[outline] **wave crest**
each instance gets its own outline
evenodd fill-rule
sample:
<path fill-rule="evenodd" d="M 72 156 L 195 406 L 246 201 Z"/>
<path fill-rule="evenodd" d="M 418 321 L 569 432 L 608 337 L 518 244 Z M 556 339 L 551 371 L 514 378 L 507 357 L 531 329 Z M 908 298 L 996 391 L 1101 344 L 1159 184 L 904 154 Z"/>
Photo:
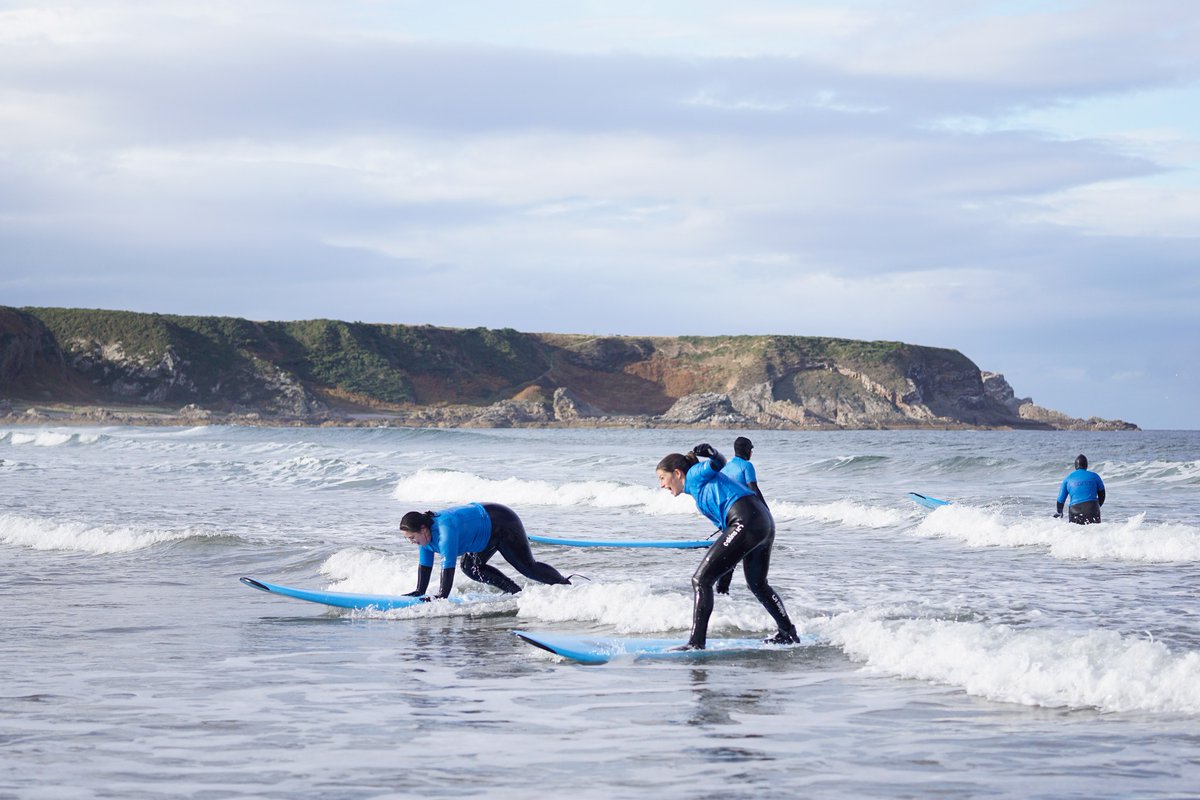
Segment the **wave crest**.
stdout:
<path fill-rule="evenodd" d="M 132 552 L 165 543 L 179 542 L 188 539 L 222 537 L 221 533 L 189 529 L 177 530 L 145 529 L 134 526 L 96 526 L 73 522 L 58 522 L 9 514 L 0 514 L 0 542 L 44 551 L 51 550 L 79 552 L 101 555 Z"/>
<path fill-rule="evenodd" d="M 1044 707 L 1095 708 L 1110 712 L 1154 712 L 1200 714 L 1200 652 L 1173 653 L 1161 642 L 1124 636 L 1112 631 L 1095 630 L 1083 633 L 1048 630 L 1019 630 L 1003 625 L 937 620 L 882 621 L 858 611 L 832 618 L 819 627 L 853 659 L 865 662 L 871 671 L 958 687 L 967 693 L 997 701 Z"/>

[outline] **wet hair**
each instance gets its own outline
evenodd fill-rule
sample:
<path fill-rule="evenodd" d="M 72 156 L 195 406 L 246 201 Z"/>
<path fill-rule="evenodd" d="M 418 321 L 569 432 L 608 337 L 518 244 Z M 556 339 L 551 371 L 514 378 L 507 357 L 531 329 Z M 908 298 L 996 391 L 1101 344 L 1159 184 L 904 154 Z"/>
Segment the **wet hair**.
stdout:
<path fill-rule="evenodd" d="M 740 436 L 735 439 L 733 444 L 735 455 L 744 459 L 748 458 L 753 447 L 752 442 L 748 437 Z"/>
<path fill-rule="evenodd" d="M 433 524 L 434 512 L 430 511 L 423 512 L 411 511 L 404 514 L 399 524 L 400 530 L 410 532 L 417 532 L 424 528 L 428 528 L 432 529 Z"/>
<path fill-rule="evenodd" d="M 1074 464 L 1076 469 L 1088 469 L 1088 460 L 1086 456 L 1081 454 L 1076 457 Z"/>
<path fill-rule="evenodd" d="M 695 465 L 699 462 L 699 459 L 694 453 L 690 452 L 686 454 L 672 453 L 664 457 L 657 466 L 656 471 L 673 472 L 678 469 L 685 474 Z"/>

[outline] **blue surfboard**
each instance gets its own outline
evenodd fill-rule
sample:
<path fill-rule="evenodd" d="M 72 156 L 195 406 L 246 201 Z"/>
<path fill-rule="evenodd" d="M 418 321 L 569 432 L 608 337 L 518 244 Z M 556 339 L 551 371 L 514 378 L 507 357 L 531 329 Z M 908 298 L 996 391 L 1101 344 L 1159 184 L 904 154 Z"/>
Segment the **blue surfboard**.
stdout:
<path fill-rule="evenodd" d="M 664 548 L 691 549 L 706 548 L 712 544 L 713 540 L 591 540 L 555 538 L 535 535 L 531 535 L 527 538 L 532 542 L 554 545 L 584 547 L 648 548 Z"/>
<path fill-rule="evenodd" d="M 283 586 L 260 581 L 249 577 L 241 577 L 240 582 L 251 588 L 277 595 L 335 607 L 353 609 L 369 609 L 387 610 L 404 608 L 429 602 L 429 598 L 406 596 L 373 595 L 309 590 Z M 456 603 L 462 603 L 480 600 L 491 596 L 453 596 L 447 599 Z"/>
<path fill-rule="evenodd" d="M 935 509 L 950 504 L 949 502 L 936 498 L 920 494 L 913 492 L 909 492 L 907 496 L 915 502 L 926 508 Z"/>
<path fill-rule="evenodd" d="M 685 639 L 665 639 L 618 637 L 577 636 L 545 632 L 517 630 L 512 632 L 527 643 L 562 657 L 585 664 L 604 664 L 615 658 L 649 659 L 700 658 L 752 652 L 779 651 L 797 647 L 819 644 L 822 640 L 814 635 L 803 634 L 798 644 L 786 645 L 768 644 L 761 639 L 739 638 L 709 638 L 703 651 L 680 651 L 671 649 L 687 644 Z"/>

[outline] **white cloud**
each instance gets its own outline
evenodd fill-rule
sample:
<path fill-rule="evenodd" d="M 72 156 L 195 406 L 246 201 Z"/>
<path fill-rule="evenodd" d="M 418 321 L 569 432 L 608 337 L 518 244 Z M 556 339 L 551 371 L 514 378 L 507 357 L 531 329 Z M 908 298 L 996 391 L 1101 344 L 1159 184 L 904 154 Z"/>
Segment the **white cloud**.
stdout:
<path fill-rule="evenodd" d="M 1110 347 L 1189 335 L 1184 309 L 1199 303 L 1194 222 L 1200 209 L 1200 121 L 1183 114 L 1148 114 L 1197 84 L 1198 29 L 1186 4 L 1095 2 L 1020 6 L 982 2 L 710 2 L 589 6 L 516 1 L 498 15 L 491 3 L 166 2 L 17 3 L 0 12 L 0 282 L 8 302 L 123 307 L 267 317 L 338 316 L 400 321 L 397 298 L 453 296 L 428 323 L 633 333 L 776 332 L 907 340 L 980 351 L 995 369 L 1074 328 L 1101 328 Z M 1077 356 L 1085 385 L 1109 352 L 1099 345 Z M 237 279 L 238 292 L 214 291 L 201 278 L 207 268 Z M 697 309 L 743 305 L 740 314 L 697 313 Z M 1159 367 L 1138 370 L 1154 386 Z"/>

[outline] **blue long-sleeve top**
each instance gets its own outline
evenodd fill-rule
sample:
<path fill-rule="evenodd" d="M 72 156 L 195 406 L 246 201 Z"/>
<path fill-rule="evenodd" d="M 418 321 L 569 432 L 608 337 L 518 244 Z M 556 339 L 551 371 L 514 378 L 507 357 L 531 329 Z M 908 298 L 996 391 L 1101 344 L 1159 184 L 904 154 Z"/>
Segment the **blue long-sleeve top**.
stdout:
<path fill-rule="evenodd" d="M 1106 490 L 1099 475 L 1092 471 L 1081 469 L 1076 469 L 1063 480 L 1057 500 L 1060 504 L 1065 502 L 1069 496 L 1071 505 L 1098 500 L 1099 493 Z"/>
<path fill-rule="evenodd" d="M 754 466 L 750 461 L 739 456 L 735 456 L 722 468 L 721 473 L 738 483 L 749 488 L 751 483 L 757 482 L 756 473 Z"/>
<path fill-rule="evenodd" d="M 434 514 L 430 544 L 419 546 L 419 562 L 420 566 L 433 567 L 435 554 L 441 554 L 443 569 L 453 568 L 459 556 L 468 553 L 481 551 L 485 549 L 491 536 L 492 529 L 491 520 L 483 506 L 479 502 L 442 510 Z"/>
<path fill-rule="evenodd" d="M 753 491 L 728 477 L 713 467 L 711 461 L 701 461 L 689 469 L 685 477 L 684 492 L 694 497 L 698 510 L 718 528 L 724 528 L 729 507 L 742 497 L 754 495 Z"/>

